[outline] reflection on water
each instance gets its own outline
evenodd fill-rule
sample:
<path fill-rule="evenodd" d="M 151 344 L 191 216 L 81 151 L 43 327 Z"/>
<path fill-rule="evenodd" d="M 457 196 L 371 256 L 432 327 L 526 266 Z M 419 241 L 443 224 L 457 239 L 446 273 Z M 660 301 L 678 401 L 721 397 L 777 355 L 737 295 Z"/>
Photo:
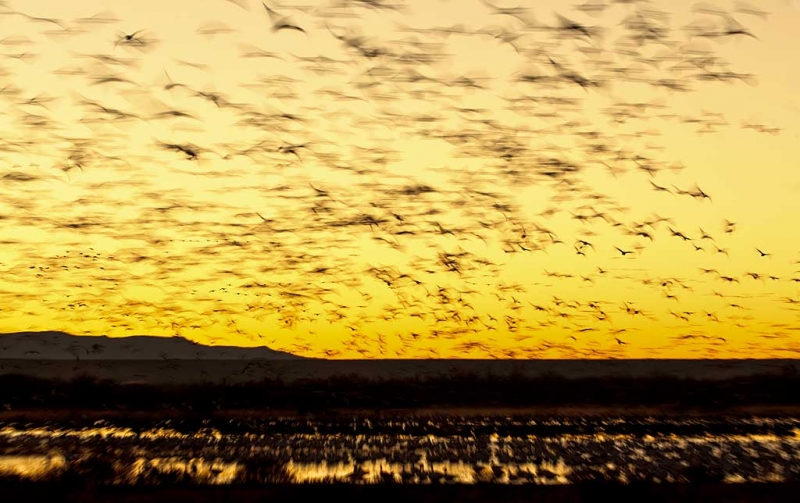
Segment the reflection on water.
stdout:
<path fill-rule="evenodd" d="M 731 482 L 800 481 L 800 419 L 755 418 L 734 420 L 616 419 L 552 419 L 443 417 L 439 418 L 382 420 L 359 418 L 320 421 L 295 419 L 260 421 L 167 421 L 157 424 L 128 424 L 99 421 L 89 424 L 42 424 L 0 423 L 0 477 L 48 479 L 73 476 L 116 484 L 183 483 L 222 484 L 253 482 L 447 483 L 566 484 L 599 481 L 622 483 L 645 481 L 655 482 L 720 481 Z"/>

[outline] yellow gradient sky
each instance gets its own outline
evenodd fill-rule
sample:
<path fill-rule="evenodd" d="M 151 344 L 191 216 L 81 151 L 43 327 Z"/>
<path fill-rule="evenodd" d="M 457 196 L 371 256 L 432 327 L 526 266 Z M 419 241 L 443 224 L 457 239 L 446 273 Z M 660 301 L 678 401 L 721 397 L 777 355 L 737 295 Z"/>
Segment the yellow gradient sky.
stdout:
<path fill-rule="evenodd" d="M 254 0 L 12 1 L 0 2 L 0 331 L 61 330 L 80 335 L 178 335 L 209 345 L 267 346 L 307 356 L 357 358 L 792 358 L 800 351 L 800 124 L 800 2 L 545 1 L 413 0 L 331 0 L 265 4 Z"/>

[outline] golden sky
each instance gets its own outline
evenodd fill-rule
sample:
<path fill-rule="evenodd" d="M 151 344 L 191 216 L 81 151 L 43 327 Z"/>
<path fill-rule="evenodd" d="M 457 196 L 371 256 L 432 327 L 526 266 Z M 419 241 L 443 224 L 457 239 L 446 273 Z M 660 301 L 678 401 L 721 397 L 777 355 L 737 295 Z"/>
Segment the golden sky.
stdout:
<path fill-rule="evenodd" d="M 778 0 L 758 2 L 588 1 L 582 3 L 460 0 L 336 0 L 262 4 L 256 0 L 10 1 L 0 3 L 0 292 L 0 331 L 61 330 L 80 335 L 179 335 L 204 344 L 272 347 L 302 355 L 341 358 L 795 358 L 800 347 L 800 139 L 800 36 L 800 1 Z"/>

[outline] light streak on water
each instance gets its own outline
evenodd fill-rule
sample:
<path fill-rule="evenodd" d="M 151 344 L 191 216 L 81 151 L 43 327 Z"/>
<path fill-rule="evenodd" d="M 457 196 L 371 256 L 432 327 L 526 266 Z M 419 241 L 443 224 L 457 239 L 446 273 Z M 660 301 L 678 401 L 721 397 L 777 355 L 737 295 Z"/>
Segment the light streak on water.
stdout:
<path fill-rule="evenodd" d="M 6 476 L 11 475 L 29 479 L 34 479 L 43 477 L 51 473 L 63 470 L 66 466 L 66 461 L 63 455 L 11 455 L 9 456 L 0 456 L 0 475 Z"/>

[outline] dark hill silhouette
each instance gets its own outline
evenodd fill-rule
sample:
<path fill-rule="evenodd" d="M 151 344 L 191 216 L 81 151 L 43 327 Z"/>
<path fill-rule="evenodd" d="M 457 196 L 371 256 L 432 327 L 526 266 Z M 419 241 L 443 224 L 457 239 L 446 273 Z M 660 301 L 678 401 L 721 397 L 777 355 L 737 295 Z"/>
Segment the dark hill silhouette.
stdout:
<path fill-rule="evenodd" d="M 206 346 L 178 336 L 164 337 L 140 335 L 125 337 L 87 336 L 77 336 L 57 331 L 0 333 L 0 359 L 50 360 L 160 360 L 164 359 L 177 360 L 235 360 L 244 359 L 287 360 L 302 359 L 302 357 L 264 347 Z"/>
<path fill-rule="evenodd" d="M 210 382 L 230 384 L 273 379 L 294 382 L 311 379 L 355 378 L 363 380 L 397 381 L 462 376 L 475 376 L 488 379 L 535 379 L 555 377 L 567 379 L 611 379 L 627 385 L 641 379 L 657 378 L 714 380 L 719 381 L 767 375 L 777 378 L 800 376 L 800 360 L 487 360 L 448 359 L 428 360 L 329 360 L 302 357 L 264 347 L 206 346 L 178 337 L 134 336 L 117 338 L 101 336 L 76 336 L 61 332 L 21 332 L 0 335 L 0 375 L 16 374 L 44 379 L 70 379 L 83 375 L 120 382 L 137 382 L 183 384 Z"/>

